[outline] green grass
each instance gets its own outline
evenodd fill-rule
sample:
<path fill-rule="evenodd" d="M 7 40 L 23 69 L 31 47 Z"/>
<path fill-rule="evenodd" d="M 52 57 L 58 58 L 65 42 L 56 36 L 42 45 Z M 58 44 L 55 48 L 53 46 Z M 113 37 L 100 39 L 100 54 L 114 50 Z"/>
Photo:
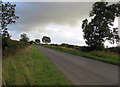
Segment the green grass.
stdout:
<path fill-rule="evenodd" d="M 60 46 L 51 46 L 45 45 L 47 46 L 43 46 L 45 47 L 60 51 L 70 53 L 76 55 L 85 57 L 93 59 L 104 62 L 117 65 L 120 65 L 120 62 L 118 61 L 119 55 L 118 53 L 114 53 L 109 51 L 110 52 L 100 51 L 96 51 L 86 52 L 82 52 L 78 50 L 70 48 L 68 48 Z"/>
<path fill-rule="evenodd" d="M 51 62 L 43 55 L 37 47 L 33 46 L 30 46 L 26 48 L 25 49 L 20 51 L 20 52 L 13 56 L 9 56 L 9 57 L 3 59 L 2 64 L 3 62 L 3 69 L 2 67 L 3 71 L 2 70 L 3 74 L 2 77 L 3 75 L 2 82 L 3 80 L 3 85 L 68 85 L 72 84 L 66 79 L 66 77 L 57 70 L 55 66 L 53 66 Z"/>

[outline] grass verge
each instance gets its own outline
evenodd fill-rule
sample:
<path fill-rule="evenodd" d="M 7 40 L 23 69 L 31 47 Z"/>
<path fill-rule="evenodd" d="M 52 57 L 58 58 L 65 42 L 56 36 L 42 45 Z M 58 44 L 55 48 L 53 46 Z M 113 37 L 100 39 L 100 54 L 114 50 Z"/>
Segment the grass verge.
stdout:
<path fill-rule="evenodd" d="M 3 72 L 2 77 L 3 75 L 3 85 L 68 85 L 72 84 L 55 68 L 57 67 L 54 67 L 51 63 L 40 51 L 37 47 L 33 46 L 30 46 L 26 48 L 25 49 L 20 51 L 20 52 L 13 56 L 9 56 L 9 57 L 3 59 L 2 63 L 3 65 L 2 64 L 3 68 L 2 66 L 3 71 L 1 72 Z"/>
<path fill-rule="evenodd" d="M 118 62 L 119 54 L 111 52 L 99 51 L 84 52 L 82 52 L 78 50 L 72 48 L 68 48 L 60 46 L 52 46 L 46 45 L 43 47 L 45 47 L 56 50 L 69 53 L 76 55 L 85 57 L 93 59 L 104 62 L 116 65 L 120 65 L 120 64 L 119 60 Z"/>

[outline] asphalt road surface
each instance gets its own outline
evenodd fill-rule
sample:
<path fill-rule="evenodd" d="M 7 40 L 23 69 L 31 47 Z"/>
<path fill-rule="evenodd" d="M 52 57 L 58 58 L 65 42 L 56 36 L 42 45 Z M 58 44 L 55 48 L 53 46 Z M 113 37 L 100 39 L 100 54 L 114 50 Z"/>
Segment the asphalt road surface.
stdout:
<path fill-rule="evenodd" d="M 63 73 L 74 85 L 117 85 L 118 83 L 118 66 L 110 64 L 109 64 L 95 60 L 83 57 L 78 56 L 71 54 L 58 51 L 43 47 L 39 46 L 37 46 L 44 55 L 57 67 L 59 71 Z"/>

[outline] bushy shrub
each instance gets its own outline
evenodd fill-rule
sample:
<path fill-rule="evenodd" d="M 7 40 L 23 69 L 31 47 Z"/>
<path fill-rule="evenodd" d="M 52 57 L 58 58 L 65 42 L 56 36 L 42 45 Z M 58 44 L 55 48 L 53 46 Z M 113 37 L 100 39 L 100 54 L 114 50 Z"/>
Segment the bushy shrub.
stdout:
<path fill-rule="evenodd" d="M 73 45 L 67 45 L 67 48 L 73 48 L 75 46 Z"/>
<path fill-rule="evenodd" d="M 29 43 L 26 43 L 22 41 L 18 41 L 12 40 L 9 39 L 9 46 L 2 47 L 4 48 L 3 51 L 3 56 L 12 55 L 16 53 L 18 49 L 24 48 L 25 47 L 29 45 Z M 2 44 L 2 46 L 6 45 L 4 44 L 6 43 Z M 5 42 L 6 42 L 6 41 L 5 40 Z"/>
<path fill-rule="evenodd" d="M 63 46 L 67 47 L 68 44 L 64 43 L 62 43 L 61 46 Z"/>
<path fill-rule="evenodd" d="M 89 52 L 93 50 L 91 47 L 84 46 L 80 46 L 80 47 L 76 49 L 79 50 L 83 52 Z"/>
<path fill-rule="evenodd" d="M 59 46 L 61 45 L 55 44 L 49 44 L 52 46 Z"/>
<path fill-rule="evenodd" d="M 112 51 L 110 52 L 115 52 L 119 54 L 120 54 L 120 46 L 118 46 L 116 47 L 107 48 L 104 50 Z"/>
<path fill-rule="evenodd" d="M 11 46 L 11 42 L 10 38 L 3 38 L 2 41 L 2 48 L 4 51 L 6 47 L 10 47 Z"/>

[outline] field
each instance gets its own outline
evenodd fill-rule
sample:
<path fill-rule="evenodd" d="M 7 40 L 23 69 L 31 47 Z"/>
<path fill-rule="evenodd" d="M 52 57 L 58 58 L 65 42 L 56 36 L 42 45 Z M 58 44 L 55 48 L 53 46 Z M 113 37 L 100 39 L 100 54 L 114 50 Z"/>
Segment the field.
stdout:
<path fill-rule="evenodd" d="M 113 64 L 118 65 L 120 65 L 119 60 L 118 62 L 119 56 L 119 54 L 114 52 L 108 51 L 98 51 L 84 52 L 71 48 L 69 48 L 62 46 L 57 46 L 43 45 L 45 47 L 60 51 L 66 52 L 69 53 L 76 55 L 85 57 L 93 59 L 104 62 Z"/>
<path fill-rule="evenodd" d="M 3 73 L 2 78 L 3 76 L 2 82 L 3 80 L 3 85 L 68 85 L 72 84 L 55 68 L 57 67 L 54 67 L 50 61 L 41 53 L 39 49 L 36 48 L 38 47 L 32 46 L 28 46 L 27 48 L 21 49 L 20 50 L 16 55 L 4 57 L 3 62 L 2 60 L 3 66 L 2 64 L 3 68 L 2 67 L 3 71 L 2 71 Z"/>

